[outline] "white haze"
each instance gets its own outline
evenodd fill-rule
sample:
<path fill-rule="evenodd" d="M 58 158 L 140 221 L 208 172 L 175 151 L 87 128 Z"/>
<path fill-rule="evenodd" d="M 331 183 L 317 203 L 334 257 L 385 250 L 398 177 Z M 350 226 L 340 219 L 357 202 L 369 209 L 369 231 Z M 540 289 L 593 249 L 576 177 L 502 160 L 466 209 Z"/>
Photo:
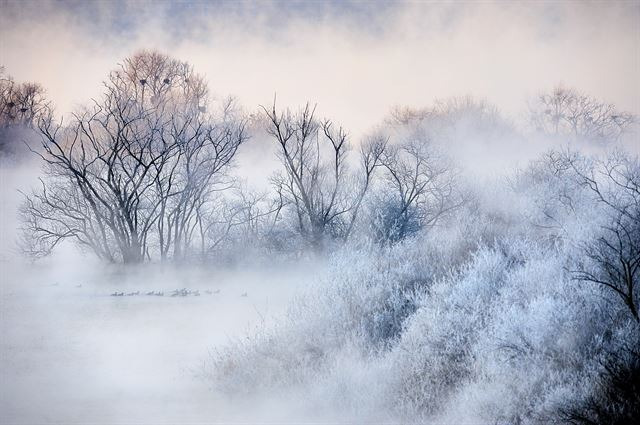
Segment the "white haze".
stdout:
<path fill-rule="evenodd" d="M 271 102 L 277 92 L 278 105 L 296 107 L 307 101 L 318 104 L 319 115 L 335 119 L 348 129 L 355 144 L 384 120 L 392 106 L 426 107 L 436 99 L 468 94 L 489 100 L 517 125 L 522 125 L 527 99 L 562 82 L 638 115 L 640 111 L 640 8 L 638 2 L 546 2 L 359 3 L 346 7 L 331 2 L 309 6 L 302 3 L 241 3 L 182 3 L 178 6 L 154 2 L 20 2 L 3 0 L 0 4 L 0 63 L 19 81 L 37 81 L 46 88 L 60 115 L 67 115 L 101 92 L 101 80 L 119 61 L 142 48 L 157 49 L 193 64 L 196 71 L 205 74 L 215 95 L 235 95 L 249 112 Z M 36 160 L 0 164 L 0 309 L 0 423 L 167 423 L 346 421 L 336 410 L 305 405 L 300 394 L 313 388 L 292 389 L 292 394 L 230 402 L 212 389 L 205 375 L 211 352 L 270 324 L 327 271 L 322 260 L 308 259 L 250 266 L 190 267 L 148 266 L 138 270 L 102 265 L 67 244 L 52 257 L 34 265 L 21 258 L 17 247 L 19 192 L 36 185 L 39 168 Z M 467 133 L 459 135 L 456 146 L 441 145 L 463 170 L 463 177 L 480 187 L 499 180 L 552 146 L 552 141 L 515 138 L 510 134 L 490 138 Z M 254 187 L 265 189 L 275 163 L 266 138 L 259 134 L 240 150 L 236 173 Z M 355 361 L 351 375 L 344 381 L 371 384 L 371 372 Z M 171 292 L 183 288 L 199 291 L 200 296 L 170 297 Z M 375 421 L 378 413 L 369 411 L 357 420 Z M 111 297 L 112 292 L 138 292 L 143 295 Z M 630 151 L 640 150 L 635 137 L 626 144 Z M 164 297 L 144 295 L 150 291 L 164 291 Z M 354 387 L 343 391 L 353 397 Z"/>

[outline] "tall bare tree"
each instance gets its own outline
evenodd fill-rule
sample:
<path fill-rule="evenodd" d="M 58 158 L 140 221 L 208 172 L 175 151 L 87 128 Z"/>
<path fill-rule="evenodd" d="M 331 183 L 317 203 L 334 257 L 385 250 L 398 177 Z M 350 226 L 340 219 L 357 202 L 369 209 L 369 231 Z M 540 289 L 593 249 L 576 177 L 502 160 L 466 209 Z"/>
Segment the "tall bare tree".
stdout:
<path fill-rule="evenodd" d="M 620 152 L 613 153 L 607 160 L 591 162 L 578 154 L 567 152 L 561 156 L 563 164 L 575 173 L 580 184 L 588 189 L 595 197 L 596 201 L 602 205 L 607 216 L 599 235 L 593 240 L 582 245 L 582 250 L 586 260 L 581 262 L 575 273 L 576 279 L 596 283 L 613 292 L 622 300 L 635 320 L 640 322 L 640 297 L 638 293 L 638 282 L 640 275 L 640 164 L 637 159 Z"/>
<path fill-rule="evenodd" d="M 297 227 L 301 235 L 314 247 L 320 248 L 327 234 L 340 238 L 347 238 L 351 232 L 364 196 L 369 187 L 374 170 L 379 166 L 385 144 L 381 142 L 366 144 L 361 151 L 362 179 L 359 179 L 349 172 L 347 164 L 347 153 L 350 149 L 347 132 L 329 120 L 318 120 L 315 115 L 315 108 L 307 103 L 297 114 L 290 111 L 278 112 L 274 103 L 270 109 L 262 107 L 269 123 L 267 131 L 277 143 L 279 148 L 279 155 L 284 171 L 273 178 L 277 193 L 281 194 L 288 205 L 292 206 L 297 222 Z"/>
<path fill-rule="evenodd" d="M 207 113 L 206 85 L 189 65 L 159 53 L 143 51 L 124 61 L 120 68 L 112 72 L 105 84 L 105 94 L 88 108 L 73 115 L 69 124 L 56 123 L 51 115 L 39 120 L 38 126 L 43 137 L 41 157 L 45 164 L 45 174 L 41 189 L 28 196 L 23 209 L 26 230 L 34 252 L 47 252 L 63 239 L 72 238 L 106 260 L 136 263 L 157 255 L 165 261 L 170 255 L 177 260 L 183 259 L 190 247 L 196 230 L 202 226 L 203 214 L 225 169 L 230 165 L 239 145 L 246 139 L 243 120 L 216 117 Z"/>

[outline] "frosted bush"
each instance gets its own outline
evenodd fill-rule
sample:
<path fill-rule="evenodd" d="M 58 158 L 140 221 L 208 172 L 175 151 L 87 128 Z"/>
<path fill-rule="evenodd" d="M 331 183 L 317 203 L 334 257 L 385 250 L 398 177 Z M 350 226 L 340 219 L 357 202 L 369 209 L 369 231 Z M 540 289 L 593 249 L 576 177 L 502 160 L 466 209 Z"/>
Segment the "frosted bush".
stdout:
<path fill-rule="evenodd" d="M 491 197 L 477 197 L 454 216 L 431 229 L 388 248 L 360 242 L 342 247 L 332 255 L 326 273 L 318 278 L 311 289 L 292 306 L 286 317 L 273 328 L 259 330 L 251 340 L 237 343 L 217 357 L 211 367 L 217 383 L 236 393 L 274 389 L 301 388 L 309 405 L 341 408 L 341 418 L 352 417 L 359 421 L 383 418 L 425 423 L 554 423 L 583 411 L 597 411 L 602 416 L 611 394 L 624 370 L 634 374 L 635 356 L 618 354 L 638 350 L 639 328 L 611 290 L 577 280 L 572 269 L 578 261 L 589 265 L 581 244 L 597 236 L 603 221 L 602 206 L 579 185 L 559 179 L 542 164 L 542 171 L 534 170 Z M 627 402 L 614 400 L 617 411 L 630 411 Z M 611 367 L 619 374 L 611 377 Z"/>

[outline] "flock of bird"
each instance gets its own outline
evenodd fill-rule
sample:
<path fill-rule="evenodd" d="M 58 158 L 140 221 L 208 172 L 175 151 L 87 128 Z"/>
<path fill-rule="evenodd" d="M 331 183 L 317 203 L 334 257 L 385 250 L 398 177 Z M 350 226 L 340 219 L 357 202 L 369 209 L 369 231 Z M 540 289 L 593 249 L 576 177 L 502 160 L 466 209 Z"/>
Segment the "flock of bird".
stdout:
<path fill-rule="evenodd" d="M 151 291 L 144 293 L 139 292 L 141 291 L 130 292 L 126 293 L 117 291 L 110 294 L 112 296 L 136 296 L 140 295 L 153 296 L 165 296 L 164 292 L 160 291 Z M 199 290 L 192 290 L 185 288 L 177 289 L 168 294 L 168 296 L 173 297 L 200 296 L 201 294 Z M 205 290 L 204 293 L 208 295 L 214 295 L 220 293 L 220 288 L 215 290 Z M 240 295 L 242 297 L 246 297 L 249 295 L 245 292 Z"/>

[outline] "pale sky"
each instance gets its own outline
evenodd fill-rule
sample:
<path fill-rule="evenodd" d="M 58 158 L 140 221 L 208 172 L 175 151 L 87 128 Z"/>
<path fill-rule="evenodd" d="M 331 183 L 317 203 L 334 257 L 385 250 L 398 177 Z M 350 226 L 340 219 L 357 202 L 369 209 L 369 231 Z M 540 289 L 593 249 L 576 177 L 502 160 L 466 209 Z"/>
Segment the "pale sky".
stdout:
<path fill-rule="evenodd" d="M 193 64 L 196 70 L 206 76 L 215 95 L 237 95 L 248 111 L 272 101 L 275 92 L 281 105 L 294 107 L 308 100 L 318 104 L 319 113 L 343 123 L 356 136 L 380 122 L 393 105 L 427 106 L 437 98 L 469 94 L 488 99 L 508 115 L 515 117 L 526 107 L 526 99 L 561 82 L 632 112 L 640 114 L 640 1 L 613 2 L 541 1 L 529 2 L 239 2 L 57 1 L 0 1 L 0 62 L 17 81 L 36 81 L 45 86 L 59 114 L 66 114 L 100 93 L 100 83 L 119 61 L 141 48 L 155 48 Z"/>

